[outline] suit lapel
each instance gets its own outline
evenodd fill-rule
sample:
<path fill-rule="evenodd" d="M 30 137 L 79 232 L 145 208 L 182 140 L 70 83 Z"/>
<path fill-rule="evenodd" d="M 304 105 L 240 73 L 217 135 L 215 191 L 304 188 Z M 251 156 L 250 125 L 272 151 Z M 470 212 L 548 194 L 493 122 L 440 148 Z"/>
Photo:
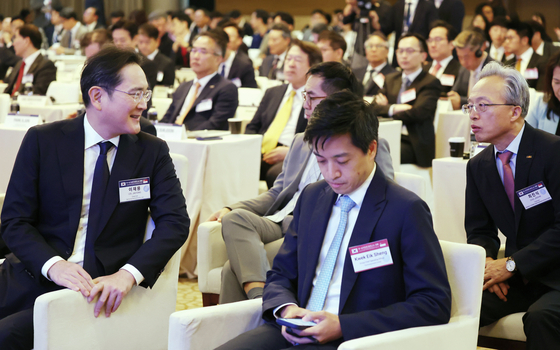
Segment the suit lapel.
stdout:
<path fill-rule="evenodd" d="M 196 99 L 191 110 L 191 111 L 196 110 L 196 105 L 197 105 L 202 101 L 208 98 L 214 91 L 216 87 L 220 82 L 222 78 L 219 74 L 216 74 L 215 76 L 210 79 L 204 88 Z"/>
<path fill-rule="evenodd" d="M 529 186 L 528 180 L 531 169 L 532 161 L 535 155 L 535 151 L 533 147 L 534 129 L 527 123 L 525 123 L 525 129 L 521 139 L 516 161 L 515 182 L 514 190 L 519 190 L 528 186 Z M 520 200 L 514 200 L 515 206 L 515 214 L 516 232 L 519 225 L 522 213 L 524 209 L 523 205 Z M 518 195 L 514 194 L 514 198 Z"/>
<path fill-rule="evenodd" d="M 388 91 L 387 92 L 387 97 L 389 101 L 389 103 L 395 104 L 397 101 L 400 90 L 402 83 L 402 73 L 401 75 L 400 73 L 395 75 L 394 79 L 394 83 L 390 85 L 386 83 Z"/>
<path fill-rule="evenodd" d="M 39 54 L 31 65 L 28 71 L 28 74 L 33 74 L 38 69 L 40 65 L 43 60 L 43 56 L 40 54 Z"/>
<path fill-rule="evenodd" d="M 230 80 L 231 80 L 239 75 L 238 73 L 240 60 L 239 53 L 240 52 L 237 52 L 234 58 L 230 68 L 229 73 L 227 78 Z"/>
<path fill-rule="evenodd" d="M 386 205 L 385 195 L 387 187 L 387 182 L 382 171 L 378 168 L 366 193 L 356 222 L 349 242 L 348 248 L 363 244 L 371 241 L 375 227 Z M 357 279 L 358 275 L 354 271 L 350 256 L 347 252 L 340 252 L 346 254 L 342 279 L 339 308 L 339 313 L 343 308 Z"/>

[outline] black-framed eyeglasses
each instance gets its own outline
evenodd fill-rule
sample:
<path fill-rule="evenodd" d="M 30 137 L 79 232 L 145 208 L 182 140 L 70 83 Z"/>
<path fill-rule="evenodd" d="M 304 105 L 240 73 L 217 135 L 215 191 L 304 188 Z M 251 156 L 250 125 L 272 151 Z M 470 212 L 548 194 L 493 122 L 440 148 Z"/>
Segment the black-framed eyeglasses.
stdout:
<path fill-rule="evenodd" d="M 151 90 L 143 91 L 129 92 L 116 89 L 113 90 L 127 94 L 132 97 L 135 103 L 139 103 L 141 99 L 142 100 L 147 103 L 151 98 L 152 96 L 152 92 Z"/>
<path fill-rule="evenodd" d="M 320 96 L 310 97 L 306 91 L 302 91 L 303 101 L 306 102 L 307 100 L 311 101 L 319 99 L 323 99 L 329 96 Z"/>
<path fill-rule="evenodd" d="M 480 113 L 486 111 L 488 107 L 499 106 L 518 106 L 514 104 L 493 104 L 479 103 L 477 104 L 463 104 L 462 109 L 463 113 L 468 114 L 472 114 L 472 112 Z"/>

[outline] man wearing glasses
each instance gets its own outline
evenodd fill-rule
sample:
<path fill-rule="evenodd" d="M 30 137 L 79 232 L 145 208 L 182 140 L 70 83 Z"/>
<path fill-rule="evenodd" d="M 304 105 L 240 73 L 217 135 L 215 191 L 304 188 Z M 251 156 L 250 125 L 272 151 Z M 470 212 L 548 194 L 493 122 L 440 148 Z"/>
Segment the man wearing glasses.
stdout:
<path fill-rule="evenodd" d="M 452 25 L 442 20 L 437 20 L 432 24 L 428 40 L 427 39 L 429 54 L 433 61 L 429 67 L 428 72 L 438 78 L 442 86 L 442 91 L 446 93 L 450 91 L 458 74 L 461 65 L 458 60 L 453 57 L 453 52 L 454 48 L 453 41 L 456 37 L 457 33 Z"/>
<path fill-rule="evenodd" d="M 377 105 L 371 106 L 377 116 L 390 117 L 403 122 L 403 127 L 401 139 L 401 164 L 414 164 L 424 167 L 431 167 L 435 154 L 435 138 L 433 122 L 437 106 L 437 101 L 442 90 L 442 86 L 437 78 L 423 70 L 422 64 L 427 58 L 427 45 L 425 39 L 417 34 L 406 34 L 399 39 L 396 55 L 398 63 L 403 71 L 390 74 L 386 77 L 383 90 L 376 97 Z"/>
<path fill-rule="evenodd" d="M 161 121 L 165 123 L 172 123 L 185 126 L 188 130 L 228 130 L 228 118 L 233 118 L 238 105 L 238 93 L 237 88 L 232 82 L 218 74 L 218 69 L 223 60 L 226 50 L 227 42 L 225 37 L 213 31 L 207 31 L 198 35 L 190 49 L 190 66 L 197 76 L 194 80 L 183 83 L 179 86 L 173 95 L 173 99 L 171 104 Z"/>
<path fill-rule="evenodd" d="M 467 166 L 467 178 L 465 224 L 468 243 L 480 245 L 486 250 L 487 260 L 485 270 L 480 325 L 486 326 L 507 315 L 519 312 L 526 312 L 523 319 L 528 349 L 557 349 L 560 345 L 560 332 L 557 325 L 560 321 L 560 270 L 557 265 L 560 247 L 560 138 L 532 127 L 525 122 L 529 101 L 529 87 L 522 74 L 510 67 L 502 67 L 498 62 L 491 62 L 480 72 L 480 79 L 472 89 L 467 105 L 463 105 L 463 110 L 470 115 L 472 129 L 478 142 L 488 142 L 492 144 L 471 160 Z M 507 237 L 505 253 L 505 258 L 497 258 L 500 243 L 498 229 Z"/>
<path fill-rule="evenodd" d="M 81 77 L 81 88 L 86 111 L 84 116 L 30 128 L 22 143 L 7 191 L 1 217 L 3 239 L 11 252 L 0 267 L 0 349 L 29 349 L 33 347 L 33 305 L 36 297 L 51 291 L 68 288 L 81 293 L 88 302 L 95 302 L 93 318 L 103 313 L 107 318 L 117 310 L 122 300 L 134 286 L 153 287 L 163 267 L 188 237 L 189 222 L 185 201 L 165 142 L 140 130 L 139 119 L 151 95 L 145 75 L 139 65 L 140 57 L 133 52 L 110 46 L 87 61 Z M 143 243 L 149 209 L 156 226 L 151 239 Z"/>
<path fill-rule="evenodd" d="M 389 74 L 395 72 L 395 69 L 387 62 L 388 54 L 388 41 L 385 35 L 381 31 L 376 31 L 368 37 L 364 45 L 366 57 L 368 64 L 354 69 L 354 73 L 356 77 L 364 85 L 364 96 L 375 96 L 384 85 L 385 77 Z"/>

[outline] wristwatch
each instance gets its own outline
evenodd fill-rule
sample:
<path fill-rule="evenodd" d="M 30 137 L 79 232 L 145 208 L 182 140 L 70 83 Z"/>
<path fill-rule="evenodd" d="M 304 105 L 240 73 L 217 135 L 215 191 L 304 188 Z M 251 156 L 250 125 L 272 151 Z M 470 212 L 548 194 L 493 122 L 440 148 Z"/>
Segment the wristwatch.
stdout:
<path fill-rule="evenodd" d="M 511 256 L 507 258 L 506 263 L 506 267 L 507 271 L 511 272 L 513 273 L 517 271 L 516 263 L 515 262 Z"/>

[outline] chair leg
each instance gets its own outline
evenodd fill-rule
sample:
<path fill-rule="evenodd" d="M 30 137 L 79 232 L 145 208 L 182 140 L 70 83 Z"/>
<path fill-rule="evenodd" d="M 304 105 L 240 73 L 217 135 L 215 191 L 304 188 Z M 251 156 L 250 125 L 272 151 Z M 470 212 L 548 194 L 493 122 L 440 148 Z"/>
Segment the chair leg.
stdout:
<path fill-rule="evenodd" d="M 521 341 L 505 339 L 483 336 L 479 335 L 478 340 L 478 346 L 488 348 L 499 350 L 526 350 L 526 343 Z"/>
<path fill-rule="evenodd" d="M 203 307 L 210 306 L 218 305 L 219 301 L 219 294 L 209 293 L 202 293 L 202 295 Z"/>

